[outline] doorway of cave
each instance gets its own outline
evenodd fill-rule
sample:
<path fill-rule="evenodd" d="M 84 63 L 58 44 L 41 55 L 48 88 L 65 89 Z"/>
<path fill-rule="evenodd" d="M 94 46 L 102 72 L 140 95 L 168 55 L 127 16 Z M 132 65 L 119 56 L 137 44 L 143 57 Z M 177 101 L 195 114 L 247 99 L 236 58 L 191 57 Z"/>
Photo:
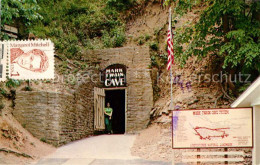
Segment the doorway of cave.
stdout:
<path fill-rule="evenodd" d="M 124 134 L 126 130 L 126 94 L 125 89 L 105 89 L 105 104 L 106 106 L 108 102 L 110 103 L 110 107 L 113 109 L 112 120 L 112 129 L 114 134 Z"/>

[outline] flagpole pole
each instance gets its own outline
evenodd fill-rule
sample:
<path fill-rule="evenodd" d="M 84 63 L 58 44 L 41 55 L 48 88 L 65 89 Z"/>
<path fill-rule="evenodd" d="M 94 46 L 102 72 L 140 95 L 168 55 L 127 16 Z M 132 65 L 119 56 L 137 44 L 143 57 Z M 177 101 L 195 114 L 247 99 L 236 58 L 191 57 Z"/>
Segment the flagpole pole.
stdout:
<path fill-rule="evenodd" d="M 170 79 L 171 83 L 171 92 L 170 90 L 171 94 L 171 101 L 169 109 L 172 110 L 173 110 L 173 80 L 172 69 L 172 65 L 171 63 L 171 68 L 170 72 L 171 80 Z"/>
<path fill-rule="evenodd" d="M 169 110 L 173 110 L 173 80 L 172 69 L 173 65 L 172 67 L 172 61 L 171 63 L 170 66 L 171 64 L 170 71 L 170 76 L 171 78 L 170 79 L 171 83 L 170 81 L 171 87 L 171 91 L 170 89 L 171 95 L 171 102 L 169 108 Z M 169 21 L 170 27 L 171 29 L 172 28 L 171 23 L 172 20 L 171 15 L 171 8 L 170 6 L 169 13 L 169 18 L 170 16 Z M 172 36 L 172 31 L 170 28 L 170 31 L 170 32 Z"/>

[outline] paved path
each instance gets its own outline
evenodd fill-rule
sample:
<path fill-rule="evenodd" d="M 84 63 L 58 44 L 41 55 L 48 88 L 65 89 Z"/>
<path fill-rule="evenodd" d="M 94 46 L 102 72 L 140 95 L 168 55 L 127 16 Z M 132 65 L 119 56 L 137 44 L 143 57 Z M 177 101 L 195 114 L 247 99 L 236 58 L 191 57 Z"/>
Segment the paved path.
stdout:
<path fill-rule="evenodd" d="M 56 152 L 48 156 L 36 163 L 36 165 L 171 165 L 171 163 L 164 162 L 143 160 L 138 157 L 132 156 L 130 150 L 134 142 L 136 135 L 101 135 L 98 136 L 87 138 L 79 141 L 73 142 L 67 145 L 58 148 Z"/>

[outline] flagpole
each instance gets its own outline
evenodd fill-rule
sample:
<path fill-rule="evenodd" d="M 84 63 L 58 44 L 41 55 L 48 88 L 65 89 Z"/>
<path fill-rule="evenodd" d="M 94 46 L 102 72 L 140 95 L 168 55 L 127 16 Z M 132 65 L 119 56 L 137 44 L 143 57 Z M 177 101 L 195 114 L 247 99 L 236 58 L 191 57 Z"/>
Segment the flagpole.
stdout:
<path fill-rule="evenodd" d="M 171 78 L 170 79 L 171 83 L 170 81 L 171 87 L 171 91 L 170 89 L 171 97 L 171 102 L 169 108 L 169 110 L 173 110 L 173 80 L 172 69 L 173 65 L 172 67 L 172 61 L 171 63 L 170 66 L 171 64 L 170 71 L 170 76 Z M 169 9 L 169 18 L 170 30 L 171 36 L 172 34 L 172 28 L 171 23 L 172 19 L 171 14 L 171 6 Z"/>
<path fill-rule="evenodd" d="M 170 92 L 171 92 L 171 103 L 170 103 L 169 110 L 173 110 L 173 75 L 172 75 L 172 66 L 171 65 L 170 76 L 171 76 L 171 91 Z M 171 64 L 172 65 L 172 64 Z"/>

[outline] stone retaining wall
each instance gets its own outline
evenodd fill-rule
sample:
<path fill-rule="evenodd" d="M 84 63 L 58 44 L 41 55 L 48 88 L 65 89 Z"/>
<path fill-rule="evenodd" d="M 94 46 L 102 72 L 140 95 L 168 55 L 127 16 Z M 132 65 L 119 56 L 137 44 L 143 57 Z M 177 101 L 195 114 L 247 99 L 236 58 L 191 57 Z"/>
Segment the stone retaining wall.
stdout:
<path fill-rule="evenodd" d="M 93 135 L 93 117 L 92 100 L 89 100 L 89 104 L 82 104 L 83 100 L 78 99 L 79 96 L 75 95 L 71 95 L 59 93 L 40 91 L 18 91 L 16 95 L 15 103 L 15 107 L 13 113 L 15 117 L 24 127 L 36 137 L 42 140 L 54 144 L 52 145 L 58 146 L 74 140 L 80 139 L 89 135 Z"/>
<path fill-rule="evenodd" d="M 84 52 L 84 62 L 89 64 L 89 69 L 81 71 L 83 74 L 88 73 L 87 75 L 88 79 L 83 81 L 82 80 L 84 76 L 77 80 L 76 84 L 72 90 L 71 94 L 66 94 L 54 92 L 38 91 L 16 91 L 15 107 L 13 113 L 17 120 L 29 131 L 36 137 L 58 146 L 74 140 L 80 139 L 94 134 L 94 113 L 93 109 L 94 101 L 94 87 L 98 87 L 102 88 L 102 84 L 99 80 L 99 73 L 108 66 L 114 64 L 124 64 L 127 68 L 127 87 L 125 88 L 127 95 L 126 133 L 135 133 L 147 127 L 150 120 L 150 112 L 153 105 L 153 92 L 149 66 L 150 64 L 150 59 L 149 48 L 145 47 L 132 47 L 134 48 L 124 47 L 126 48 L 121 48 L 98 50 L 88 51 Z"/>

